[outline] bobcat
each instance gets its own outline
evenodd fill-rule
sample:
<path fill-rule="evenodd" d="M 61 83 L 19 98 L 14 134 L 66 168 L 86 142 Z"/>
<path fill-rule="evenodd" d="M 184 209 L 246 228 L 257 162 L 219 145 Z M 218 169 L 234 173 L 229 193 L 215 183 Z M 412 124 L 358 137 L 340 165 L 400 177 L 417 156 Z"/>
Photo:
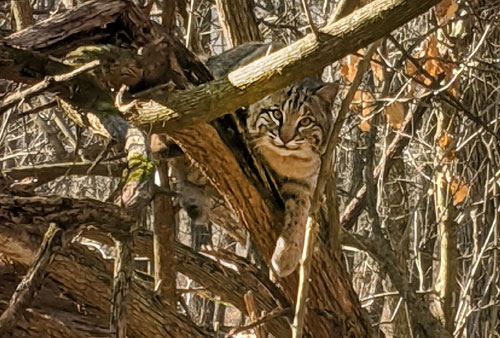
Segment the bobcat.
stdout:
<path fill-rule="evenodd" d="M 333 104 L 339 88 L 336 84 L 326 84 L 315 78 L 308 77 L 293 86 L 280 90 L 249 106 L 246 124 L 249 143 L 256 156 L 268 169 L 274 177 L 285 206 L 283 229 L 276 243 L 272 259 L 273 268 L 280 277 L 286 277 L 294 271 L 301 257 L 304 242 L 305 226 L 311 205 L 311 199 L 315 189 L 321 163 L 321 156 L 325 150 L 327 141 L 334 119 L 332 112 Z M 271 46 L 263 43 L 253 43 L 239 46 L 209 60 L 207 64 L 212 72 L 218 77 L 225 75 L 232 69 L 250 62 L 268 52 Z"/>
<path fill-rule="evenodd" d="M 332 108 L 338 89 L 337 84 L 326 84 L 314 78 L 310 77 L 286 89 L 277 92 L 248 107 L 247 127 L 250 143 L 256 154 L 273 173 L 278 185 L 279 191 L 285 206 L 283 229 L 276 243 L 272 259 L 273 269 L 282 277 L 286 277 L 294 271 L 301 257 L 305 232 L 305 226 L 311 205 L 311 199 L 315 189 L 321 164 L 321 156 L 324 152 L 333 121 Z"/>

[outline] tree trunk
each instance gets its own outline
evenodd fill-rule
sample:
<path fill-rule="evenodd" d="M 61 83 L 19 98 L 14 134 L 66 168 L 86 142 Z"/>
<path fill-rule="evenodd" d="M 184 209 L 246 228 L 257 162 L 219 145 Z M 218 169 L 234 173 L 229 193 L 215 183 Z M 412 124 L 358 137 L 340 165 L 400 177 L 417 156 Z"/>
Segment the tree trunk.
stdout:
<path fill-rule="evenodd" d="M 254 10 L 255 5 L 253 0 L 216 0 L 216 5 L 220 23 L 222 28 L 224 37 L 229 47 L 234 47 L 249 42 L 262 40 L 255 15 Z"/>

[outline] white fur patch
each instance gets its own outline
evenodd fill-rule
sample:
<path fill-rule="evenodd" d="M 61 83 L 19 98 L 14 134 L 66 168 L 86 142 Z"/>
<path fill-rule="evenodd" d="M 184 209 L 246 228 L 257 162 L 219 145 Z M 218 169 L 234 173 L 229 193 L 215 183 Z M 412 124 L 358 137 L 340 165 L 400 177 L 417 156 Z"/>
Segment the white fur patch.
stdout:
<path fill-rule="evenodd" d="M 305 179 L 317 175 L 318 168 L 320 167 L 320 156 L 312 150 L 310 146 L 306 145 L 294 150 L 283 147 L 279 147 L 274 145 L 269 142 L 260 142 L 258 149 L 266 161 L 276 173 L 282 176 L 298 179 Z"/>

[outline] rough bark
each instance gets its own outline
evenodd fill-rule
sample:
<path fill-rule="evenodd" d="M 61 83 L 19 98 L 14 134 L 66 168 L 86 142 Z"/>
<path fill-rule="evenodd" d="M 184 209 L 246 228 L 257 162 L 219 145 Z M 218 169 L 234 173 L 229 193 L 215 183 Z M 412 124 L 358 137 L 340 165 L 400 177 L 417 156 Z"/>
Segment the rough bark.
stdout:
<path fill-rule="evenodd" d="M 15 24 L 16 31 L 19 31 L 30 26 L 34 23 L 31 5 L 30 6 L 29 0 L 11 0 L 11 10 Z"/>
<path fill-rule="evenodd" d="M 115 248 L 115 254 L 111 295 L 110 333 L 110 337 L 115 338 L 127 338 L 127 333 L 128 320 L 127 315 L 127 305 L 129 301 L 129 291 L 132 280 L 134 267 L 133 254 L 133 235 L 131 233 L 116 241 Z"/>
<path fill-rule="evenodd" d="M 64 338 L 68 337 L 83 338 L 89 336 L 101 336 L 107 333 L 106 323 L 100 318 L 93 316 L 94 311 L 79 304 L 75 306 L 75 302 L 64 295 L 64 291 L 55 283 L 51 280 L 47 279 L 27 311 L 25 311 L 11 334 L 5 335 L 1 337 L 10 338 L 32 337 L 41 338 L 45 337 Z M 5 259 L 5 256 L 0 255 L 1 266 L 0 264 L 0 272 L 0 311 L 4 311 L 12 294 L 21 280 L 20 276 L 26 272 L 25 267 L 18 263 Z M 53 320 L 56 316 L 58 320 Z"/>
<path fill-rule="evenodd" d="M 249 42 L 262 40 L 260 32 L 258 28 L 257 21 L 254 11 L 254 0 L 216 0 L 216 5 L 220 23 L 223 31 L 224 38 L 228 44 L 229 47 L 234 47 Z"/>
<path fill-rule="evenodd" d="M 180 93 L 158 98 L 158 102 L 166 102 L 167 110 L 154 101 L 136 101 L 126 109 L 128 121 L 144 126 L 153 125 L 153 130 L 167 131 L 209 120 L 259 99 L 268 93 L 317 71 L 330 62 L 371 42 L 427 9 L 437 1 L 400 1 L 379 0 L 337 23 L 326 26 L 320 35 L 320 39 L 310 35 L 290 47 L 230 74 L 227 78 Z M 185 152 L 199 164 L 245 225 L 265 259 L 269 261 L 279 222 L 281 218 L 273 201 L 263 199 L 255 187 L 247 179 L 234 159 L 213 130 L 202 125 L 198 128 L 177 132 L 176 137 Z M 310 311 L 306 321 L 308 333 L 317 336 L 329 336 L 333 335 L 363 337 L 368 335 L 369 325 L 363 314 L 342 264 L 321 245 L 313 258 Z M 9 48 L 4 45 L 0 47 L 1 62 L 0 69 L 13 78 L 22 79 L 18 66 L 9 68 L 9 60 L 23 58 L 29 65 L 33 60 L 48 61 L 45 57 L 22 51 L 23 45 L 39 51 L 49 50 L 49 44 L 40 35 L 41 31 L 49 37 L 55 37 L 47 27 L 39 26 L 22 36 L 18 36 L 5 41 Z M 138 291 L 148 294 L 146 289 L 134 284 L 132 288 L 132 334 L 141 336 L 158 334 L 157 329 L 167 325 L 163 317 L 150 316 L 146 318 L 158 324 L 138 332 L 140 311 L 150 314 L 159 310 L 165 311 L 165 316 L 183 328 L 190 325 L 186 319 L 172 312 L 173 310 L 138 295 Z M 79 271 L 73 277 L 54 273 L 60 282 L 72 286 L 72 291 L 81 299 L 86 299 L 106 312 L 109 306 L 100 292 L 95 292 L 93 296 L 85 294 L 77 286 L 86 282 L 86 275 L 80 273 L 87 271 L 88 277 L 97 275 L 104 278 L 95 282 L 109 293 L 109 288 L 103 287 L 101 281 L 109 278 L 103 273 L 95 273 L 95 265 L 87 270 L 80 265 L 75 266 L 69 258 L 61 257 L 63 271 Z M 118 18 L 127 21 L 120 14 L 129 2 L 109 1 L 103 11 L 109 10 L 109 15 L 103 15 L 101 8 L 96 16 L 100 18 L 99 27 L 105 26 Z M 46 74 L 54 74 L 58 68 L 53 62 L 42 62 L 42 66 L 28 73 L 39 79 Z M 280 281 L 289 300 L 295 298 L 297 279 L 293 277 Z M 89 30 L 91 26 L 84 23 L 81 27 L 61 25 L 72 32 L 83 33 L 82 27 Z M 66 35 L 57 37 L 53 40 L 65 49 L 72 43 L 63 44 Z M 194 336 L 204 335 L 201 329 L 190 327 L 188 332 Z M 88 102 L 75 101 L 83 108 L 88 108 Z M 68 95 L 69 91 L 61 90 L 62 95 Z M 24 81 L 33 82 L 33 77 Z M 16 51 L 9 47 L 19 47 Z M 167 334 L 174 334 L 174 329 Z M 101 31 L 103 37 L 107 32 Z M 123 3 L 125 7 L 118 8 Z"/>
<path fill-rule="evenodd" d="M 93 225 L 82 234 L 87 237 L 108 245 L 113 245 L 113 239 L 106 234 L 111 232 L 114 237 L 121 237 L 127 234 L 126 219 L 120 218 L 119 208 L 110 204 L 104 209 L 99 202 L 85 201 L 85 208 L 81 207 L 81 201 L 64 200 L 64 203 L 56 203 L 50 199 L 34 197 L 30 198 L 16 199 L 10 196 L 3 196 L 0 200 L 0 212 L 2 223 L 0 227 L 0 252 L 14 260 L 26 265 L 30 264 L 42 238 L 45 220 L 57 220 L 61 224 L 101 224 L 97 230 Z M 175 255 L 178 261 L 177 270 L 184 274 L 220 297 L 222 301 L 232 304 L 240 310 L 245 311 L 243 296 L 246 290 L 252 291 L 258 308 L 271 313 L 279 304 L 288 308 L 288 303 L 281 290 L 251 264 L 234 255 L 213 253 L 218 257 L 216 261 L 195 252 L 189 248 L 177 243 L 175 247 Z M 109 289 L 111 284 L 112 264 L 104 261 L 87 250 L 77 248 L 65 255 L 56 257 L 56 262 L 52 270 L 57 274 L 51 276 L 67 289 L 69 293 L 83 304 L 91 305 L 98 310 L 98 316 L 107 322 L 110 305 L 108 301 Z M 131 294 L 131 304 L 128 309 L 130 318 L 129 327 L 130 335 L 135 336 L 137 331 L 145 331 L 143 336 L 161 334 L 157 326 L 172 322 L 182 329 L 186 325 L 193 325 L 180 315 L 176 314 L 174 309 L 153 297 L 153 291 L 133 284 Z M 136 254 L 153 258 L 152 235 L 136 235 Z M 282 318 L 278 318 L 267 324 L 269 331 L 278 337 L 286 337 L 290 335 L 289 325 Z M 82 216 L 94 209 L 96 215 L 104 215 L 100 218 Z M 222 266 L 218 261 L 225 261 L 235 266 L 236 270 Z M 8 212 L 17 204 L 16 213 Z M 197 332 L 195 327 L 185 332 Z M 80 217 L 68 217 L 68 215 L 80 215 Z M 176 331 L 168 331 L 174 336 Z M 163 311 L 166 315 L 157 315 Z M 32 213 L 35 208 L 37 213 Z"/>
<path fill-rule="evenodd" d="M 175 235 L 175 216 L 172 201 L 170 197 L 165 195 L 156 195 L 154 202 L 154 250 L 155 290 L 165 301 L 172 305 L 176 304 L 176 267 L 174 251 Z M 168 171 L 167 162 L 159 161 L 158 171 L 161 185 L 164 188 L 169 189 Z"/>
<path fill-rule="evenodd" d="M 57 251 L 62 247 L 62 230 L 55 223 L 51 223 L 45 235 L 40 248 L 32 265 L 26 275 L 16 289 L 10 300 L 8 308 L 4 311 L 0 317 L 0 336 L 2 337 L 10 332 L 34 298 L 35 294 L 42 285 L 47 275 L 47 269 Z"/>
<path fill-rule="evenodd" d="M 80 304 L 84 304 L 95 312 L 97 316 L 104 319 L 109 317 L 110 311 L 112 264 L 93 254 L 87 249 L 78 245 L 73 245 L 67 249 L 64 255 L 56 255 L 49 271 L 49 277 L 64 288 L 68 294 Z M 181 333 L 188 337 L 206 337 L 210 335 L 206 330 L 197 327 L 185 317 L 177 313 L 174 309 L 155 298 L 153 292 L 144 285 L 134 282 L 130 289 L 130 300 L 127 307 L 128 317 L 128 334 L 132 337 L 153 337 L 157 336 L 177 338 Z M 31 235 L 27 235 L 28 226 L 21 227 L 17 225 L 15 229 L 3 226 L 0 237 L 2 244 L 1 252 L 25 265 L 29 265 L 33 259 L 37 244 L 40 239 L 40 235 L 36 235 L 34 231 L 42 229 L 36 228 L 31 229 Z"/>

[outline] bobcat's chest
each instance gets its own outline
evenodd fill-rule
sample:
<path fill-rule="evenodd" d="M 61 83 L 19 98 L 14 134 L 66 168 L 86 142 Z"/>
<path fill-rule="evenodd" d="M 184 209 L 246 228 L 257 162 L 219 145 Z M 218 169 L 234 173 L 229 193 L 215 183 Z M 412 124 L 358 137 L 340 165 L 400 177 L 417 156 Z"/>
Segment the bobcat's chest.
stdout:
<path fill-rule="evenodd" d="M 296 150 L 292 150 L 282 147 L 278 147 L 271 145 L 259 149 L 261 154 L 265 161 L 278 175 L 296 179 L 306 179 L 317 175 L 320 165 L 320 156 L 309 147 L 305 147 Z"/>

